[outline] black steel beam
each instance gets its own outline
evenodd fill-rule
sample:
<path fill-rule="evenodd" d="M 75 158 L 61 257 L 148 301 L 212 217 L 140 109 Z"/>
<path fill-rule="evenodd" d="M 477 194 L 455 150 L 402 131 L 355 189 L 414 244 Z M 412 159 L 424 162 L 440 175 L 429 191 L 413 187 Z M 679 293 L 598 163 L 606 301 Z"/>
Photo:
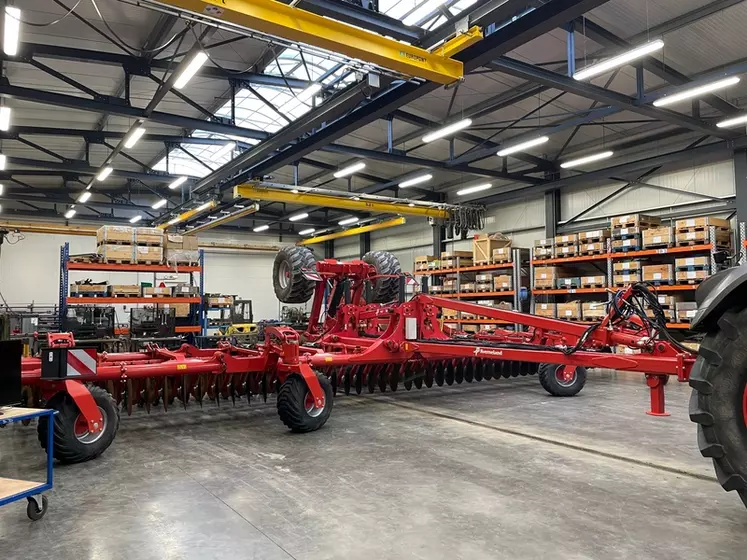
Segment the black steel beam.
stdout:
<path fill-rule="evenodd" d="M 19 57 L 9 57 L 0 51 L 0 60 L 11 62 L 17 62 L 19 58 L 30 58 L 35 57 L 47 59 L 53 59 L 119 66 L 135 75 L 146 75 L 154 70 L 167 70 L 174 67 L 168 58 L 150 60 L 104 51 L 98 51 L 55 45 L 50 45 L 24 42 L 19 47 Z M 304 89 L 310 85 L 312 81 L 289 77 L 284 79 L 280 76 L 253 72 L 244 72 L 227 68 L 223 69 L 209 65 L 205 65 L 200 70 L 200 78 L 231 80 L 236 79 L 259 85 L 282 87 L 292 87 L 298 89 Z"/>
<path fill-rule="evenodd" d="M 11 168 L 1 173 L 6 173 L 9 175 L 34 175 L 33 170 L 26 170 L 28 173 L 22 173 L 18 170 L 12 168 L 16 166 L 56 172 L 55 175 L 88 176 L 92 176 L 98 173 L 99 169 L 80 162 L 69 161 L 63 162 L 58 162 L 41 160 L 37 160 L 12 156 L 7 156 L 7 162 Z M 110 176 L 151 182 L 168 183 L 178 178 L 178 176 L 155 171 L 147 173 L 115 169 Z"/>
<path fill-rule="evenodd" d="M 735 138 L 738 134 L 676 112 L 639 103 L 634 98 L 584 82 L 513 59 L 506 57 L 501 57 L 489 63 L 491 67 L 509 75 L 536 82 L 546 86 L 570 93 L 636 113 L 694 131 L 726 139 Z"/>
<path fill-rule="evenodd" d="M 734 150 L 733 156 L 733 160 L 735 176 L 735 187 L 736 201 L 737 221 L 747 223 L 747 149 Z"/>

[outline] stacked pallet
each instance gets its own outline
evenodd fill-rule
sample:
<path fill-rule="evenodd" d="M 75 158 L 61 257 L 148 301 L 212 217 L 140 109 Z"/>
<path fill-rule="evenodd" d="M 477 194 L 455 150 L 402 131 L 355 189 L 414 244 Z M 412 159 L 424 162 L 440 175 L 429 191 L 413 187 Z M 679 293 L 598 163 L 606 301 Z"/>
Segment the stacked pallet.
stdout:
<path fill-rule="evenodd" d="M 700 217 L 691 219 L 679 220 L 675 222 L 676 234 L 676 244 L 679 246 L 689 246 L 706 244 L 710 243 L 710 229 L 713 228 L 715 237 L 714 242 L 716 247 L 720 249 L 729 249 L 731 242 L 731 235 L 729 222 L 728 220 L 711 217 Z"/>
<path fill-rule="evenodd" d="M 611 218 L 611 235 L 612 239 L 611 246 L 612 252 L 624 252 L 641 250 L 642 246 L 642 232 L 646 230 L 660 225 L 660 219 L 656 217 L 642 214 L 633 214 L 621 216 Z"/>
<path fill-rule="evenodd" d="M 592 302 L 584 302 L 582 305 L 582 320 L 585 321 L 594 322 L 602 320 L 607 315 L 607 302 L 594 301 Z"/>
<path fill-rule="evenodd" d="M 557 318 L 572 321 L 580 321 L 582 316 L 581 311 L 581 301 L 570 301 L 572 302 L 558 303 L 557 306 Z"/>
<path fill-rule="evenodd" d="M 547 267 L 534 267 L 534 288 L 539 290 L 548 289 L 554 289 L 556 280 L 559 276 L 559 267 L 549 266 Z"/>
<path fill-rule="evenodd" d="M 672 247 L 675 242 L 674 229 L 669 226 L 660 226 L 643 230 L 642 239 L 642 243 L 643 249 L 652 249 Z"/>
<path fill-rule="evenodd" d="M 97 253 L 101 261 L 105 263 L 128 264 L 138 263 L 143 264 L 162 264 L 164 255 L 163 251 L 164 235 L 162 229 L 144 227 L 136 228 L 125 226 L 104 226 L 97 230 Z"/>
<path fill-rule="evenodd" d="M 167 234 L 164 238 L 164 253 L 166 263 L 170 265 L 185 264 L 199 264 L 199 259 L 198 238 L 193 235 L 189 235 Z"/>
<path fill-rule="evenodd" d="M 533 251 L 533 256 L 534 260 L 539 260 L 550 259 L 554 257 L 554 248 L 555 238 L 548 238 L 546 239 L 542 239 L 535 241 L 535 245 Z"/>
<path fill-rule="evenodd" d="M 710 257 L 704 256 L 680 258 L 675 259 L 676 278 L 677 284 L 695 284 L 701 282 L 709 275 L 710 267 Z"/>
<path fill-rule="evenodd" d="M 579 245 L 578 250 L 578 255 L 596 255 L 605 254 L 607 251 L 607 243 L 610 233 L 609 229 L 603 229 L 579 233 L 578 238 Z"/>
<path fill-rule="evenodd" d="M 554 238 L 554 247 L 555 257 L 565 257 L 576 256 L 579 250 L 578 243 L 578 234 L 570 234 L 568 235 L 559 235 Z"/>
<path fill-rule="evenodd" d="M 440 269 L 453 269 L 473 266 L 473 257 L 472 252 L 466 251 L 443 251 L 440 256 Z"/>
<path fill-rule="evenodd" d="M 613 265 L 613 287 L 624 287 L 633 283 L 641 281 L 642 277 L 641 270 L 642 266 L 641 261 L 635 260 L 630 261 L 616 262 Z"/>
<path fill-rule="evenodd" d="M 511 261 L 511 239 L 500 233 L 492 233 L 488 234 L 478 234 L 473 237 L 473 249 L 471 257 L 474 265 L 486 265 L 502 263 Z"/>

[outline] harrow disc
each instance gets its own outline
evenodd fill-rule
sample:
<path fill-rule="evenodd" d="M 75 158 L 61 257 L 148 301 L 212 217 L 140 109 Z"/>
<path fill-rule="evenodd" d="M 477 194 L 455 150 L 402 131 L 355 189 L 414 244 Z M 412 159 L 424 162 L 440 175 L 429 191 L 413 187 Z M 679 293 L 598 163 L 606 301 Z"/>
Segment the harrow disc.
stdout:
<path fill-rule="evenodd" d="M 495 375 L 496 363 L 491 360 L 486 360 L 483 362 L 482 375 L 483 379 L 487 380 L 491 380 Z"/>
<path fill-rule="evenodd" d="M 455 378 L 455 365 L 453 360 L 449 360 L 446 365 L 445 378 L 446 384 L 449 386 L 453 385 Z"/>
<path fill-rule="evenodd" d="M 413 369 L 409 363 L 404 363 L 402 366 L 402 375 L 404 379 L 404 386 L 407 391 L 410 391 L 412 387 L 412 376 L 413 374 L 411 370 Z"/>
<path fill-rule="evenodd" d="M 509 378 L 511 375 L 512 366 L 512 362 L 508 361 L 502 361 L 495 364 L 500 366 L 500 373 L 501 377 L 505 378 Z"/>
<path fill-rule="evenodd" d="M 337 369 L 339 370 L 334 370 L 334 369 L 329 372 L 329 376 L 331 387 L 333 394 L 333 396 L 337 394 L 339 380 L 343 370 L 342 368 Z"/>
<path fill-rule="evenodd" d="M 474 379 L 474 365 L 473 360 L 469 359 L 464 363 L 464 380 L 471 384 Z"/>
<path fill-rule="evenodd" d="M 345 395 L 349 395 L 351 390 L 351 368 L 347 367 L 343 376 L 343 388 Z"/>
<path fill-rule="evenodd" d="M 425 365 L 425 377 L 424 381 L 427 388 L 431 388 L 433 384 L 434 378 L 434 367 L 432 363 L 428 362 Z"/>
<path fill-rule="evenodd" d="M 485 364 L 484 360 L 476 360 L 474 364 L 474 377 L 475 381 L 480 382 L 482 381 L 484 377 L 483 372 Z"/>
<path fill-rule="evenodd" d="M 395 392 L 398 387 L 400 376 L 400 364 L 395 363 L 390 366 L 389 382 L 389 386 L 391 391 Z"/>
<path fill-rule="evenodd" d="M 459 384 L 460 384 L 464 381 L 464 377 L 465 363 L 463 360 L 458 360 L 455 366 L 454 380 Z"/>
<path fill-rule="evenodd" d="M 413 381 L 416 389 L 421 389 L 423 385 L 423 379 L 425 371 L 425 366 L 423 363 L 419 363 L 416 365 L 417 371 Z"/>
<path fill-rule="evenodd" d="M 379 389 L 382 393 L 386 392 L 388 380 L 387 366 L 380 366 L 378 373 L 378 383 Z"/>
<path fill-rule="evenodd" d="M 355 373 L 353 374 L 354 378 L 354 384 L 355 390 L 358 395 L 362 392 L 363 383 L 364 367 L 360 366 L 355 369 Z"/>
<path fill-rule="evenodd" d="M 517 377 L 521 374 L 522 368 L 522 363 L 517 361 L 513 361 L 511 367 L 511 374 L 510 372 L 511 377 Z"/>
<path fill-rule="evenodd" d="M 374 365 L 367 368 L 366 378 L 367 388 L 369 393 L 374 393 L 375 391 L 376 383 L 379 375 L 377 370 L 378 366 Z"/>
<path fill-rule="evenodd" d="M 435 378 L 436 383 L 439 387 L 443 386 L 445 379 L 445 373 L 446 367 L 443 361 L 439 361 L 436 367 Z"/>

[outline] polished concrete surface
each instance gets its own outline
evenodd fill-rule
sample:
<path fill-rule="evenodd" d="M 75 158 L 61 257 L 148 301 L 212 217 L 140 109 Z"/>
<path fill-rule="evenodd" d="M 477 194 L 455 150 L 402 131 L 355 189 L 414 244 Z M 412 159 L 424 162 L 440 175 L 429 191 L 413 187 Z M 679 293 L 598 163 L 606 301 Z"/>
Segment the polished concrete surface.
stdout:
<path fill-rule="evenodd" d="M 588 559 L 737 560 L 747 559 L 747 511 L 735 495 L 724 492 L 715 481 L 710 463 L 697 454 L 694 425 L 687 418 L 688 387 L 672 383 L 668 388 L 669 418 L 645 416 L 648 393 L 639 375 L 592 374 L 582 394 L 569 400 L 549 397 L 534 377 L 466 384 L 459 386 L 337 398 L 331 420 L 320 432 L 303 435 L 288 434 L 275 414 L 274 403 L 183 409 L 124 417 L 117 439 L 104 456 L 87 464 L 56 467 L 56 488 L 49 493 L 50 509 L 45 519 L 32 524 L 25 516 L 25 503 L 0 507 L 0 557 L 4 559 L 306 559 L 525 559 L 582 560 Z M 26 477 L 43 473 L 43 459 L 33 426 L 0 429 L 0 476 Z"/>

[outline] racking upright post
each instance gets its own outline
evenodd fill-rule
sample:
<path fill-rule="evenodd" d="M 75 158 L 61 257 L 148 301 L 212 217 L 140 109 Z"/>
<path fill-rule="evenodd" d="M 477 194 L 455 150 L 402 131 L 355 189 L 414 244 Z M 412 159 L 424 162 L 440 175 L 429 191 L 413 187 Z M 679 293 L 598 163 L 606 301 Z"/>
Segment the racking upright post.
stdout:
<path fill-rule="evenodd" d="M 67 295 L 69 280 L 68 268 L 67 264 L 69 260 L 69 242 L 65 242 L 60 248 L 60 273 L 59 296 L 59 321 L 60 329 L 62 329 L 64 324 L 64 319 L 67 313 Z"/>
<path fill-rule="evenodd" d="M 747 248 L 744 243 L 747 241 L 746 228 L 745 222 L 738 222 L 738 232 L 739 253 L 740 257 L 739 260 L 739 264 L 747 264 Z"/>
<path fill-rule="evenodd" d="M 205 310 L 204 291 L 204 276 L 205 272 L 204 261 L 204 250 L 199 248 L 199 262 L 200 266 L 199 285 L 200 302 L 198 305 L 198 324 L 202 326 L 201 333 L 202 336 L 207 336 L 207 314 Z"/>

